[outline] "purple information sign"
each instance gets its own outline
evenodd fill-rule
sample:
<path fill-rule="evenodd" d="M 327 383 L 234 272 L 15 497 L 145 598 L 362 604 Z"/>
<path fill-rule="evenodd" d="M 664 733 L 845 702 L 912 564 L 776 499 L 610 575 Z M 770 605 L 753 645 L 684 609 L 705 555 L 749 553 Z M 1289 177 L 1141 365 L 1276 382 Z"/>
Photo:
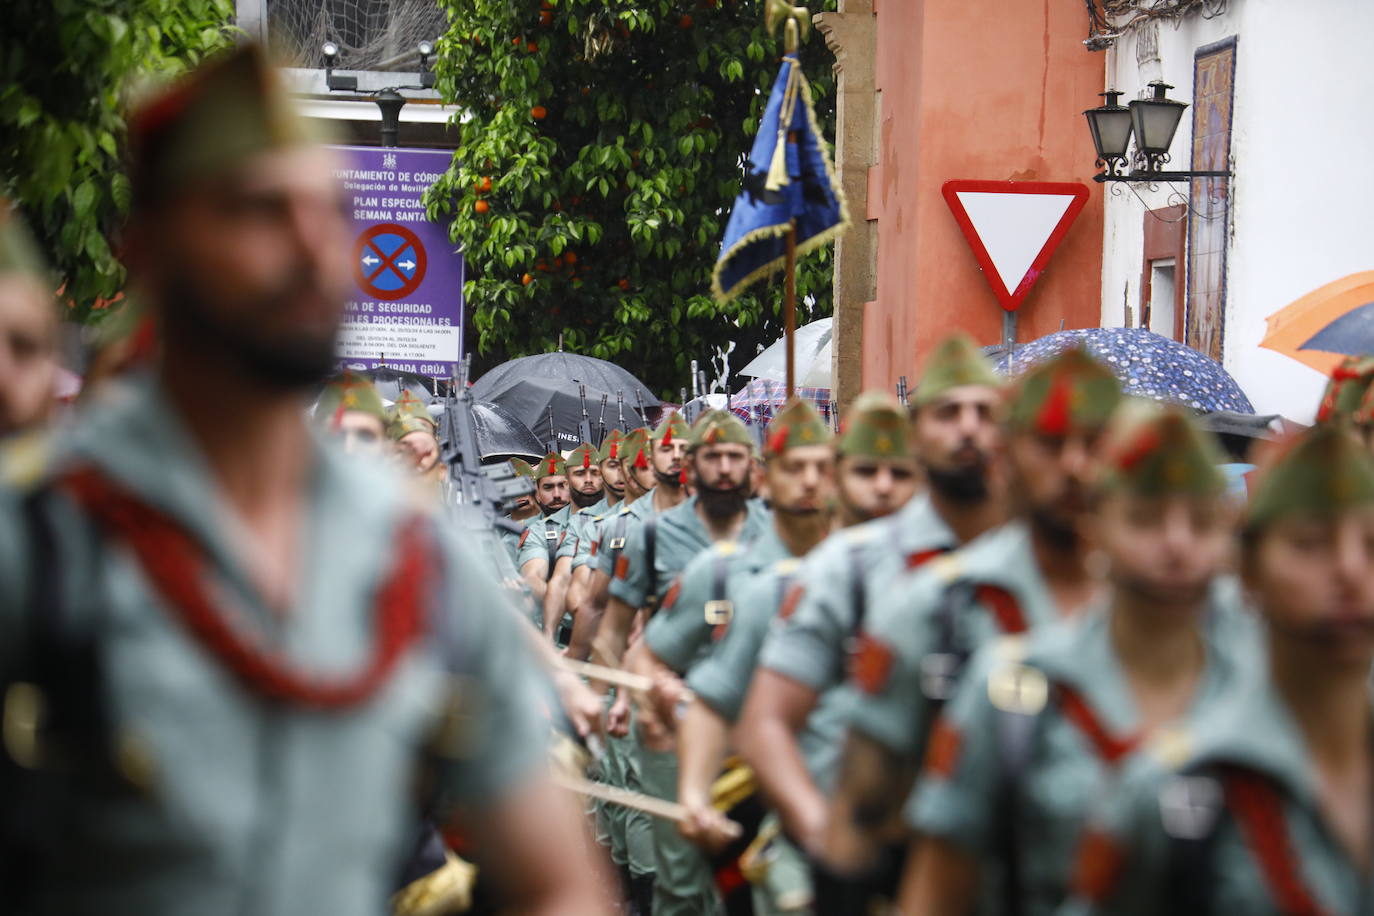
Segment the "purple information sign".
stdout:
<path fill-rule="evenodd" d="M 464 260 L 449 241 L 446 226 L 427 220 L 422 200 L 424 192 L 447 169 L 452 157 L 448 151 L 365 147 L 336 147 L 347 159 L 335 174 L 345 188 L 354 233 L 350 255 L 355 286 L 337 344 L 342 366 L 358 369 L 388 367 L 432 377 L 450 377 L 463 351 L 463 302 Z"/>

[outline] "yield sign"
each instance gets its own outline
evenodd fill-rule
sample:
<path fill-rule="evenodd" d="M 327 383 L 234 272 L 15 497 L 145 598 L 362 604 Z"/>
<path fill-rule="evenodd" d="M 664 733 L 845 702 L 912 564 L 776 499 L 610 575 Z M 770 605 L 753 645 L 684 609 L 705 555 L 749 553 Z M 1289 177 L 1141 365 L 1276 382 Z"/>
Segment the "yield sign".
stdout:
<path fill-rule="evenodd" d="M 1081 183 L 951 180 L 943 184 L 942 193 L 1001 306 L 1009 312 L 1017 311 L 1087 200 L 1088 188 Z"/>

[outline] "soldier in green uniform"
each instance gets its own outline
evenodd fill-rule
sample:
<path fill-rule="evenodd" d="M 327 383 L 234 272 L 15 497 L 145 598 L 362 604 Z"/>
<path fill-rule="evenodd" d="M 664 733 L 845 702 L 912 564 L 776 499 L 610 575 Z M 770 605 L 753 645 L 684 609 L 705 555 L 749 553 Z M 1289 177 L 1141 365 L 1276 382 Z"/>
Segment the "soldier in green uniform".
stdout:
<path fill-rule="evenodd" d="M 683 759 L 682 794 L 692 815 L 687 833 L 708 846 L 722 842 L 722 816 L 709 805 L 709 777 L 732 736 L 752 767 L 770 803 L 780 811 L 796 801 L 778 789 L 785 784 L 816 797 L 823 810 L 819 786 L 825 787 L 844 725 L 832 693 L 803 713 L 794 738 L 789 718 L 783 738 L 802 762 L 805 783 L 797 788 L 772 758 L 760 753 L 755 725 L 738 724 L 747 692 L 754 703 L 751 685 L 766 637 L 791 625 L 804 597 L 804 583 L 823 545 L 807 553 L 804 561 L 787 557 L 765 568 L 748 582 L 736 602 L 737 615 L 708 658 L 692 670 L 687 683 L 696 694 L 682 728 Z M 841 516 L 848 519 L 869 518 L 882 506 L 896 503 L 885 495 L 888 480 L 908 480 L 915 471 L 901 408 L 888 394 L 864 394 L 849 408 L 837 446 L 840 471 L 837 490 Z M 767 820 L 745 860 L 747 877 L 754 883 L 754 908 L 759 913 L 810 912 L 812 893 L 805 861 L 792 842 L 780 834 L 777 818 Z M 842 672 L 842 647 L 838 645 L 833 679 L 837 684 Z M 845 473 L 856 468 L 873 469 L 868 473 Z"/>
<path fill-rule="evenodd" d="M 1061 910 L 1067 914 L 1368 914 L 1374 897 L 1370 865 L 1374 855 L 1374 710 L 1367 682 L 1374 651 L 1374 461 L 1355 439 L 1328 422 L 1305 432 L 1260 473 L 1241 536 L 1241 572 L 1245 590 L 1263 622 L 1265 647 L 1255 676 L 1179 729 L 1156 738 L 1136 757 L 1080 847 L 1074 880 L 1075 898 Z"/>
<path fill-rule="evenodd" d="M 514 531 L 503 529 L 500 533 L 502 541 L 507 548 L 513 565 L 516 561 L 521 539 L 530 519 L 539 514 L 538 506 L 532 495 L 522 495 L 516 499 L 508 518 L 520 530 Z M 533 467 L 518 456 L 509 460 L 517 476 L 531 481 L 533 486 Z"/>
<path fill-rule="evenodd" d="M 911 451 L 895 406 L 882 397 L 854 404 L 848 422 L 851 426 L 840 442 L 840 491 L 843 504 L 858 507 L 845 514 L 858 522 L 871 515 L 863 498 L 868 480 L 886 465 L 903 472 L 918 459 L 930 486 L 888 517 L 838 531 L 808 557 L 799 581 L 798 605 L 767 642 L 740 731 L 741 751 L 754 767 L 779 812 L 786 831 L 813 854 L 820 849 L 827 804 L 823 793 L 832 784 L 831 766 L 826 764 L 824 785 L 814 782 L 815 766 L 805 767 L 798 739 L 816 705 L 844 679 L 847 648 L 863 625 L 872 602 L 889 591 L 893 581 L 994 526 L 1001 520 L 1002 501 L 993 495 L 989 475 L 999 436 L 996 413 L 1001 400 L 1000 383 L 970 338 L 960 333 L 942 342 L 934 352 L 912 398 Z M 831 735 L 831 762 L 843 736 Z"/>
<path fill-rule="evenodd" d="M 58 320 L 52 290 L 55 284 L 36 244 L 18 213 L 13 211 L 9 202 L 0 197 L 0 438 L 40 426 L 47 418 L 54 404 L 57 364 Z"/>
<path fill-rule="evenodd" d="M 389 417 L 381 399 L 370 380 L 347 371 L 329 380 L 316 403 L 313 412 L 315 422 L 340 439 L 345 453 L 380 458 L 384 455 Z"/>
<path fill-rule="evenodd" d="M 556 519 L 569 504 L 566 464 L 561 456 L 551 452 L 532 471 L 535 484 L 535 500 L 540 512 L 539 516 L 530 520 L 517 545 L 516 566 L 540 606 L 540 619 L 535 622 L 543 630 L 543 604 L 548 588 L 548 579 L 560 541 L 562 530 Z"/>
<path fill-rule="evenodd" d="M 767 511 L 748 497 L 749 469 L 752 463 L 752 440 L 743 425 L 726 412 L 712 411 L 701 416 L 690 432 L 686 466 L 700 489 L 696 494 L 663 513 L 650 513 L 631 528 L 622 551 L 616 556 L 608 608 L 596 638 L 596 651 L 602 659 L 622 660 L 631 623 L 640 612 L 656 606 L 681 569 L 698 553 L 717 540 L 752 540 L 767 524 Z M 631 732 L 632 746 L 624 748 L 631 784 L 646 789 L 663 783 L 675 787 L 675 777 L 669 768 L 674 760 L 670 743 L 655 753 L 645 743 L 664 743 L 666 737 L 655 722 L 638 722 Z M 628 697 L 621 695 L 608 712 L 608 731 L 624 731 L 628 713 Z M 677 431 L 661 427 L 656 451 L 663 455 L 663 444 L 677 442 L 686 430 Z M 656 873 L 653 892 L 657 909 L 661 893 Z M 665 893 L 674 894 L 676 885 L 670 885 Z M 658 853 L 652 860 L 657 871 Z"/>
<path fill-rule="evenodd" d="M 912 846 L 901 898 L 902 911 L 929 914 L 1004 913 L 1053 914 L 1065 900 L 1085 820 L 1144 741 L 1219 698 L 1249 677 L 1260 650 L 1254 623 L 1232 580 L 1220 578 L 1232 554 L 1232 517 L 1218 446 L 1178 409 L 1139 402 L 1122 405 L 1103 441 L 1102 475 L 1084 526 L 1100 553 L 1107 589 L 1096 610 L 1080 620 L 1056 621 L 1025 637 L 1010 637 L 982 647 L 932 730 L 922 776 L 904 814 L 919 838 Z"/>
<path fill-rule="evenodd" d="M 841 895 L 850 879 L 861 882 L 882 864 L 883 850 L 905 841 L 905 828 L 888 817 L 908 795 L 935 713 L 951 694 L 966 657 L 995 636 L 1024 632 L 1045 622 L 1077 614 L 1094 600 L 1099 585 L 1085 564 L 1088 550 L 1078 528 L 1088 497 L 1099 436 L 1120 399 L 1120 387 L 1111 373 L 1081 350 L 1070 349 L 1031 369 L 1019 380 L 1006 412 L 1003 449 L 1011 504 L 1018 517 L 897 583 L 875 604 L 851 656 L 850 683 L 858 693 L 827 829 L 823 873 Z"/>
<path fill-rule="evenodd" d="M 134 212 L 127 236 L 130 272 L 163 331 L 165 352 L 155 371 L 50 441 L 45 461 L 8 467 L 11 490 L 0 491 L 0 677 L 5 693 L 0 799 L 6 904 L 34 914 L 218 914 L 371 916 L 383 912 L 416 827 L 416 782 L 434 786 L 434 811 L 467 826 L 477 854 L 513 907 L 526 912 L 602 912 L 599 866 L 582 849 L 576 805 L 547 778 L 540 698 L 545 689 L 507 602 L 460 535 L 413 505 L 395 472 L 344 458 L 315 437 L 305 419 L 306 395 L 332 368 L 351 247 L 330 154 L 316 146 L 259 50 L 250 45 L 209 63 L 143 111 L 133 124 Z"/>
<path fill-rule="evenodd" d="M 422 477 L 439 479 L 444 472 L 440 458 L 440 449 L 437 432 L 437 424 L 422 401 L 407 389 L 401 395 L 389 412 L 387 435 L 395 445 L 404 466 Z"/>
<path fill-rule="evenodd" d="M 575 629 L 577 612 L 588 605 L 588 590 L 592 574 L 590 559 L 595 550 L 600 522 L 615 512 L 625 498 L 625 478 L 620 455 L 625 435 L 619 430 L 612 430 L 591 458 L 597 468 L 602 487 L 602 496 L 595 504 L 576 510 L 570 521 L 570 537 L 566 538 L 558 553 L 559 566 L 566 556 L 569 577 L 565 601 L 566 614 L 571 615 L 571 626 Z"/>
<path fill-rule="evenodd" d="M 601 473 L 597 459 L 597 448 L 588 443 L 583 443 L 569 453 L 565 459 L 570 499 L 569 504 L 548 519 L 545 525 L 556 524 L 560 527 L 559 542 L 552 558 L 544 604 L 544 629 L 547 636 L 557 642 L 567 642 L 558 635 L 564 631 L 564 618 L 568 610 L 567 595 L 571 580 L 572 561 L 581 531 L 581 521 L 577 519 L 577 514 L 601 500 L 603 491 Z"/>

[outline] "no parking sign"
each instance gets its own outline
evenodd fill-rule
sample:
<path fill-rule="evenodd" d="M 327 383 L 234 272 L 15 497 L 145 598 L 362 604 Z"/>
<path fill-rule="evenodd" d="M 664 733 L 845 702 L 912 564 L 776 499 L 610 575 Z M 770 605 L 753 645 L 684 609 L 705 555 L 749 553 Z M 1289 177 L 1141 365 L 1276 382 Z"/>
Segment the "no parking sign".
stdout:
<path fill-rule="evenodd" d="M 447 168 L 452 157 L 448 151 L 365 147 L 335 147 L 347 160 L 335 173 L 344 186 L 354 232 L 351 256 L 355 291 L 349 302 L 337 349 L 342 365 L 357 369 L 374 368 L 380 365 L 433 377 L 449 377 L 462 352 L 464 262 L 449 240 L 445 226 L 427 220 L 422 200 L 425 191 Z"/>

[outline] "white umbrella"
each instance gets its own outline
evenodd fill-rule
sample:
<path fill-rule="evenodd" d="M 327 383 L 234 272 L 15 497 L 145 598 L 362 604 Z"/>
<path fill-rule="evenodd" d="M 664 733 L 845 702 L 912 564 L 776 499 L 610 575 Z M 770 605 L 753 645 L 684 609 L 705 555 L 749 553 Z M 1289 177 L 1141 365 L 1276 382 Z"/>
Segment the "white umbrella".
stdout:
<path fill-rule="evenodd" d="M 795 362 L 798 386 L 832 388 L 832 318 L 827 317 L 798 328 L 794 334 Z M 771 344 L 738 373 L 741 375 L 786 382 L 786 337 Z"/>

